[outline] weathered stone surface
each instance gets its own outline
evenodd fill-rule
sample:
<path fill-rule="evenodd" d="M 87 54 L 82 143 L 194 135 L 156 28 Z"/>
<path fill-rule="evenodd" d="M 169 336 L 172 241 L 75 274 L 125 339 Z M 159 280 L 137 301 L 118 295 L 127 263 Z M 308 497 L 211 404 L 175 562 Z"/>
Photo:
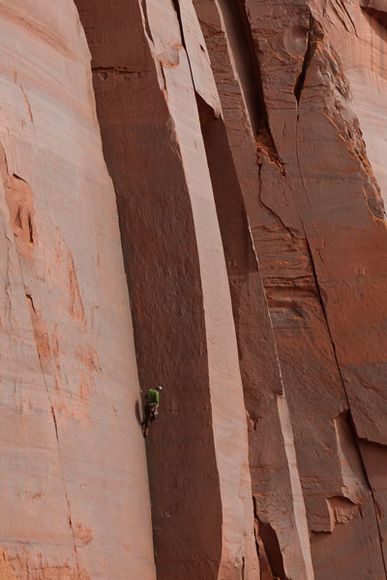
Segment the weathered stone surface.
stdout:
<path fill-rule="evenodd" d="M 140 6 L 133 0 L 111 2 L 104 7 L 90 0 L 77 2 L 93 56 L 94 83 L 106 157 L 117 192 L 125 257 L 131 294 L 140 378 L 145 388 L 158 381 L 165 385 L 165 413 L 155 428 L 148 450 L 158 578 L 195 578 L 254 579 L 259 573 L 255 546 L 246 420 L 228 281 L 214 199 L 194 91 L 216 110 L 220 105 L 208 58 L 201 48 L 193 52 L 190 43 L 184 46 L 179 21 L 205 46 L 192 2 L 181 3 L 181 16 L 169 1 L 145 1 Z M 129 30 L 132 37 L 133 51 L 124 52 Z"/>
<path fill-rule="evenodd" d="M 383 580 L 386 576 L 387 546 L 387 254 L 385 209 L 387 178 L 385 158 L 387 1 L 375 0 L 71 0 L 7 0 L 0 3 L 0 126 L 2 297 L 0 301 L 2 494 L 0 578 L 154 578 L 147 470 L 139 423 L 137 367 L 142 388 L 164 383 L 160 419 L 151 429 L 147 451 L 157 577 L 162 580 L 331 580 Z M 103 160 L 99 129 L 114 191 Z M 126 276 L 125 280 L 118 230 L 119 221 Z M 131 300 L 134 334 L 133 344 L 128 294 Z M 91 76 L 97 103 L 96 121 Z"/>
<path fill-rule="evenodd" d="M 246 407 L 250 422 L 250 464 L 258 530 L 270 525 L 278 540 L 282 570 L 290 577 L 312 577 L 309 542 L 304 505 L 295 457 L 292 431 L 287 420 L 287 406 L 271 323 L 263 290 L 259 265 L 253 249 L 245 207 L 249 215 L 260 211 L 258 174 L 255 139 L 249 120 L 258 118 L 256 109 L 250 113 L 246 105 L 251 84 L 247 87 L 238 71 L 244 62 L 246 80 L 253 72 L 250 57 L 238 38 L 244 25 L 238 10 L 225 3 L 219 6 L 211 0 L 195 0 L 195 5 L 204 30 L 214 73 L 217 80 L 225 121 L 206 119 L 203 132 L 211 171 L 228 266 L 230 284 L 234 305 L 234 316 L 239 342 L 240 361 L 244 386 Z M 279 556 L 265 545 L 272 568 Z"/>
<path fill-rule="evenodd" d="M 87 44 L 73 3 L 66 0 L 60 2 L 11 0 L 0 3 L 0 217 L 0 351 L 1 363 L 0 480 L 0 578 L 12 579 L 155 578 L 146 462 L 142 437 L 134 411 L 139 392 L 129 303 L 124 271 L 114 191 L 106 169 L 96 117 Z"/>
<path fill-rule="evenodd" d="M 337 528 L 330 502 L 336 488 L 341 496 L 363 506 L 373 523 L 359 528 L 365 533 L 362 543 L 368 546 L 368 567 L 363 570 L 349 557 L 338 574 L 342 577 L 364 577 L 365 570 L 372 578 L 383 578 L 385 574 L 379 539 L 384 534 L 377 495 L 383 496 L 380 475 L 373 481 L 372 470 L 361 477 L 364 468 L 359 453 L 355 464 L 348 461 L 348 448 L 358 453 L 358 437 L 380 445 L 385 442 L 386 410 L 386 337 L 385 269 L 387 248 L 383 206 L 376 178 L 369 161 L 351 96 L 351 88 L 340 49 L 341 27 L 334 28 L 332 12 L 339 10 L 347 26 L 356 28 L 354 13 L 359 10 L 358 3 L 329 3 L 319 12 L 313 3 L 301 2 L 274 5 L 245 1 L 255 52 L 259 63 L 263 95 L 270 130 L 283 173 L 280 200 L 273 186 L 273 166 L 260 172 L 265 202 L 289 231 L 283 231 L 283 246 L 268 238 L 264 221 L 255 235 L 258 255 L 263 257 L 262 267 L 278 345 L 295 433 L 296 447 L 311 532 L 333 532 L 321 559 L 321 542 L 312 535 L 312 549 L 317 577 L 324 577 L 324 561 L 346 541 L 352 553 L 359 540 L 349 539 L 353 526 Z M 278 259 L 291 249 L 285 270 Z M 286 205 L 296 208 L 297 220 L 286 209 Z M 374 497 L 370 509 L 366 510 L 370 495 Z M 282 296 L 282 305 L 275 298 L 279 291 Z M 349 474 L 352 485 L 346 483 Z"/>

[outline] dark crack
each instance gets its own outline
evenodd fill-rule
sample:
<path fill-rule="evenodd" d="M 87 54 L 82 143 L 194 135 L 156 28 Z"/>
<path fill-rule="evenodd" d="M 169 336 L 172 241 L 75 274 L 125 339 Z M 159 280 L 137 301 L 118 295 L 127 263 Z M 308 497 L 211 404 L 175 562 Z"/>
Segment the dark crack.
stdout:
<path fill-rule="evenodd" d="M 297 103 L 296 137 L 295 148 L 298 169 L 303 188 L 309 203 L 311 203 L 309 195 L 301 169 L 298 147 L 298 136 L 300 112 L 300 105 L 302 94 L 305 86 L 306 76 L 315 55 L 318 45 L 324 38 L 324 33 L 320 24 L 313 16 L 310 11 L 309 21 L 308 40 L 301 71 L 295 84 L 294 93 Z"/>
<path fill-rule="evenodd" d="M 179 0 L 172 0 L 172 3 L 176 13 L 179 25 L 181 37 L 185 50 L 186 48 L 184 38 L 184 33 L 182 20 L 180 7 Z"/>
<path fill-rule="evenodd" d="M 246 106 L 247 113 L 255 138 L 260 142 L 260 137 L 264 134 L 272 160 L 282 166 L 284 165 L 281 159 L 275 142 L 271 130 L 264 92 L 261 67 L 258 55 L 259 49 L 257 42 L 253 35 L 245 0 L 218 0 L 219 10 L 223 19 L 225 30 L 225 35 L 230 45 L 231 51 L 235 60 L 235 65 L 238 71 L 239 82 Z"/>
<path fill-rule="evenodd" d="M 319 42 L 323 41 L 324 35 L 323 30 L 319 22 L 313 17 L 311 12 L 309 18 L 309 23 L 307 45 L 301 70 L 294 87 L 294 94 L 299 105 L 306 78 L 306 75 L 314 56 Z"/>
<path fill-rule="evenodd" d="M 53 406 L 51 406 L 51 412 L 53 419 L 56 436 L 58 442 L 59 442 L 58 429 L 57 421 L 56 418 L 55 411 Z"/>
<path fill-rule="evenodd" d="M 26 297 L 29 302 L 32 309 L 35 314 L 36 314 L 36 310 L 32 296 L 29 292 L 26 292 Z"/>
<path fill-rule="evenodd" d="M 257 513 L 258 529 L 258 534 L 262 541 L 268 562 L 270 566 L 270 570 L 274 577 L 280 580 L 289 580 L 285 572 L 284 563 L 280 543 L 276 532 L 269 522 L 265 522 L 259 518 Z"/>
<path fill-rule="evenodd" d="M 183 24 L 180 7 L 179 0 L 172 0 L 173 6 L 175 10 L 180 30 L 181 40 L 183 46 L 186 54 L 190 72 L 191 79 L 195 92 L 196 100 L 199 96 L 201 98 L 196 88 L 195 84 L 195 80 L 189 53 L 186 45 Z M 209 106 L 208 103 L 205 104 Z"/>

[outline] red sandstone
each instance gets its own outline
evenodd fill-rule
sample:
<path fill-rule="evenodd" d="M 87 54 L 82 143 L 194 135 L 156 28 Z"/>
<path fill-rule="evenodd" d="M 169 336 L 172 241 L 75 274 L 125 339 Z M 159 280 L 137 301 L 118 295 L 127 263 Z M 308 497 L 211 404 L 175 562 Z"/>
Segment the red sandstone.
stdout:
<path fill-rule="evenodd" d="M 387 491 L 387 254 L 385 209 L 387 181 L 385 157 L 387 1 L 381 0 L 118 0 L 3 0 L 0 4 L 0 232 L 2 248 L 0 263 L 0 444 L 0 580 L 156 580 L 381 580 L 386 577 Z M 160 415 L 144 445 L 140 424 L 141 389 L 164 384 Z"/>

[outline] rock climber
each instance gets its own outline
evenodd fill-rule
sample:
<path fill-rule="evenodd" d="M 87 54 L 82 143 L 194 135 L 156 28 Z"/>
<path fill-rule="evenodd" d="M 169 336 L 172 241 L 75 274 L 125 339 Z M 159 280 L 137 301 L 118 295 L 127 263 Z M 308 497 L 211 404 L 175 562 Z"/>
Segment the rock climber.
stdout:
<path fill-rule="evenodd" d="M 160 385 L 153 388 L 149 388 L 145 396 L 144 418 L 142 423 L 142 427 L 144 438 L 148 435 L 150 423 L 157 419 L 159 410 L 160 394 L 163 389 Z"/>

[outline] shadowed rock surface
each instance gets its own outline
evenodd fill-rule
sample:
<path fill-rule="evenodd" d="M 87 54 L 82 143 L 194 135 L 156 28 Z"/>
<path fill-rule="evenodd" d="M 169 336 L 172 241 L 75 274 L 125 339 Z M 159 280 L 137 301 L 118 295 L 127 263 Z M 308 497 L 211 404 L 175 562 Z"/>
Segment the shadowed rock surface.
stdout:
<path fill-rule="evenodd" d="M 3 0 L 0 4 L 0 438 L 0 580 L 276 580 L 383 580 L 387 574 L 387 237 L 386 226 L 387 2 L 381 0 L 63 0 Z M 163 384 L 160 414 L 145 444 L 140 429 L 141 390 Z"/>

